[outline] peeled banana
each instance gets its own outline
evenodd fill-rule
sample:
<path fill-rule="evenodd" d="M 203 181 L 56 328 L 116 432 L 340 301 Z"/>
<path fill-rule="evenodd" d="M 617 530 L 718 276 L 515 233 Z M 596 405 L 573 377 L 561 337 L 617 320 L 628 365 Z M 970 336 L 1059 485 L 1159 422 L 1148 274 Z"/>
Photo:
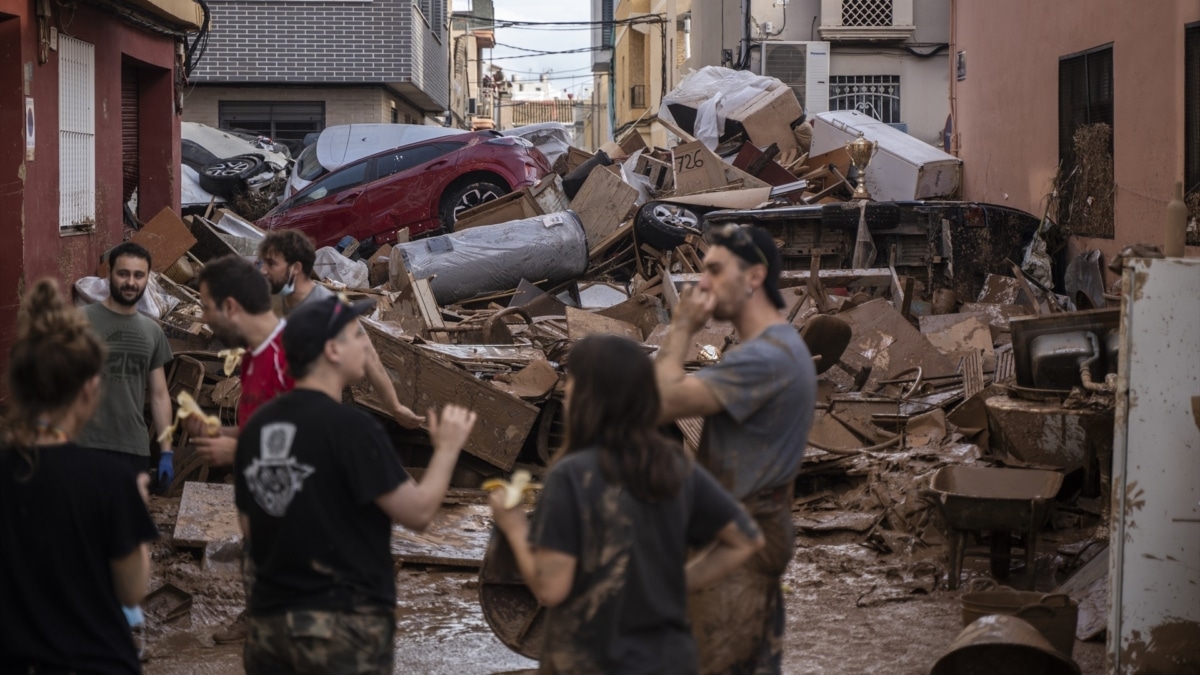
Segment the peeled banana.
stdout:
<path fill-rule="evenodd" d="M 217 356 L 224 359 L 223 372 L 226 377 L 230 377 L 240 362 L 246 350 L 240 347 L 238 348 L 225 349 L 218 352 Z"/>
<path fill-rule="evenodd" d="M 218 436 L 221 424 L 217 416 L 205 414 L 193 397 L 186 392 L 180 392 L 177 397 L 178 407 L 175 414 L 174 423 L 160 433 L 158 440 L 160 442 L 164 441 L 173 435 L 180 421 L 191 416 L 198 416 L 205 424 L 205 432 L 207 436 L 212 437 Z"/>
<path fill-rule="evenodd" d="M 482 483 L 482 488 L 486 490 L 503 489 L 505 498 L 504 503 L 505 509 L 512 509 L 521 503 L 526 492 L 533 491 L 540 489 L 540 485 L 531 482 L 532 477 L 528 470 L 520 469 L 513 473 L 511 482 L 498 478 L 488 479 Z"/>

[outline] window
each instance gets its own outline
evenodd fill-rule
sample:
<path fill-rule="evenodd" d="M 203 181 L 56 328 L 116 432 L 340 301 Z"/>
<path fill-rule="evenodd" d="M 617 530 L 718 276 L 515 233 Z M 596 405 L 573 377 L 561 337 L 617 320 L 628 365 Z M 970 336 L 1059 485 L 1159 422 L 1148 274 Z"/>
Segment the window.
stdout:
<path fill-rule="evenodd" d="M 830 76 L 829 95 L 829 110 L 855 110 L 871 116 L 880 121 L 891 124 L 901 123 L 900 88 L 900 77 L 896 75 L 836 75 Z"/>
<path fill-rule="evenodd" d="M 60 36 L 59 59 L 59 150 L 60 232 L 77 232 L 94 230 L 96 223 L 95 124 L 94 100 L 95 78 L 94 45 L 66 36 Z"/>
<path fill-rule="evenodd" d="M 241 131 L 269 137 L 278 142 L 302 143 L 306 134 L 321 132 L 325 126 L 325 102 L 267 102 L 245 101 L 219 101 L 219 124 L 222 129 Z"/>
<path fill-rule="evenodd" d="M 350 188 L 356 187 L 366 182 L 368 161 L 361 161 L 329 174 L 324 178 L 315 182 L 297 195 L 292 202 L 291 207 L 293 207 L 320 200 Z"/>
<path fill-rule="evenodd" d="M 1111 238 L 1115 236 L 1113 173 L 1113 56 L 1111 44 L 1085 52 L 1061 58 L 1059 64 L 1059 188 L 1057 221 L 1072 235 Z M 1080 138 L 1088 146 L 1082 156 L 1076 155 L 1075 138 L 1082 128 L 1086 131 Z"/>
<path fill-rule="evenodd" d="M 646 108 L 646 85 L 632 85 L 630 89 L 630 102 L 631 108 Z"/>
<path fill-rule="evenodd" d="M 843 0 L 841 10 L 843 26 L 866 27 L 880 27 L 892 25 L 892 0 Z"/>
<path fill-rule="evenodd" d="M 376 179 L 383 178 L 411 169 L 457 149 L 461 149 L 464 145 L 449 143 L 436 143 L 393 152 L 376 159 L 376 169 L 374 173 Z"/>
<path fill-rule="evenodd" d="M 913 0 L 821 0 L 820 35 L 823 40 L 848 40 L 901 41 L 911 38 L 915 31 L 913 16 Z"/>
<path fill-rule="evenodd" d="M 1185 33 L 1185 194 L 1200 194 L 1200 22 L 1187 27 Z M 1200 245 L 1199 234 L 1190 234 L 1189 244 Z"/>

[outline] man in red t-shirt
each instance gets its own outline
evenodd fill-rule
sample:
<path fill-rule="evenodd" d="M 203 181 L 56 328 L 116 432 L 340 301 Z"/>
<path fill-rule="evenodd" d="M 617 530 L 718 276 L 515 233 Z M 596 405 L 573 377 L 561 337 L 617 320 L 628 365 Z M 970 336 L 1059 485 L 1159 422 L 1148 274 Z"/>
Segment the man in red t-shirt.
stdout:
<path fill-rule="evenodd" d="M 272 313 L 269 287 L 262 275 L 249 261 L 237 256 L 228 256 L 209 262 L 202 270 L 200 276 L 200 294 L 203 313 L 202 319 L 212 330 L 215 336 L 228 346 L 246 348 L 240 365 L 241 391 L 237 413 L 238 427 L 223 427 L 218 437 L 207 437 L 197 431 L 196 422 L 188 421 L 198 453 L 214 466 L 232 466 L 235 454 L 239 429 L 261 405 L 292 389 L 293 381 L 288 372 L 281 339 L 285 322 Z"/>
<path fill-rule="evenodd" d="M 259 407 L 293 388 L 294 382 L 288 371 L 281 338 L 286 323 L 272 312 L 269 285 L 261 273 L 244 258 L 232 255 L 209 262 L 200 273 L 200 296 L 203 313 L 202 319 L 226 346 L 246 348 L 240 364 L 241 391 L 237 413 L 238 427 L 222 427 L 216 438 L 205 435 L 202 422 L 194 417 L 188 419 L 187 424 L 198 453 L 213 466 L 233 466 L 239 432 Z M 246 632 L 245 609 L 232 622 L 213 635 L 214 642 L 229 643 L 244 639 Z M 243 576 L 248 598 L 253 571 L 251 567 L 244 567 Z"/>

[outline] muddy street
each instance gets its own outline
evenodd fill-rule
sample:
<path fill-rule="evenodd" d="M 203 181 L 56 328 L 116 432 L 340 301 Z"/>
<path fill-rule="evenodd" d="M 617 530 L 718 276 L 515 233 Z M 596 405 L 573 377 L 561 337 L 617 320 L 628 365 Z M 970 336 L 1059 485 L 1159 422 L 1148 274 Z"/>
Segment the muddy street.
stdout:
<path fill-rule="evenodd" d="M 878 673 L 924 674 L 962 630 L 960 598 L 965 589 L 945 590 L 945 547 L 931 535 L 931 546 L 884 555 L 861 544 L 862 536 L 850 531 L 798 537 L 796 554 L 784 578 L 788 620 L 784 672 L 791 674 Z M 459 568 L 403 565 L 397 571 L 395 673 L 466 674 L 513 673 L 536 667 L 536 663 L 509 650 L 492 633 L 479 606 L 477 572 Z M 154 589 L 167 582 L 191 594 L 191 608 L 173 620 L 158 621 L 149 605 L 145 671 L 149 675 L 241 673 L 241 644 L 215 645 L 210 636 L 238 612 L 244 599 L 240 580 L 232 565 L 218 563 L 205 566 L 189 551 L 176 551 L 165 540 L 156 545 Z M 1083 520 L 1078 526 L 1042 536 L 1037 563 L 1037 589 L 1046 591 L 1056 585 L 1054 570 L 1063 562 L 1057 548 L 1084 539 L 1089 523 Z M 1085 675 L 1103 674 L 1104 644 L 1097 642 L 1076 642 L 1074 656 Z M 152 513 L 165 532 L 174 521 L 179 499 L 154 498 Z M 987 559 L 967 558 L 963 580 L 988 577 Z M 1016 568 L 1008 581 L 1016 586 L 1029 582 L 1026 571 Z"/>

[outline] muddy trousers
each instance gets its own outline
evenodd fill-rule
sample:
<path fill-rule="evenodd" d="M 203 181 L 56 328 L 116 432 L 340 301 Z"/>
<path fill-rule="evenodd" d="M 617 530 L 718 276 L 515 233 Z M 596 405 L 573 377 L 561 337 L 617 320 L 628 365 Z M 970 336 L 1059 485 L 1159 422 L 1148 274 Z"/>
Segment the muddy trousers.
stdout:
<path fill-rule="evenodd" d="M 366 614 L 304 610 L 297 610 L 278 614 L 248 617 L 248 635 L 244 649 L 244 665 L 247 675 L 337 675 L 370 674 L 388 675 L 393 672 L 395 619 L 393 615 L 386 611 Z"/>
<path fill-rule="evenodd" d="M 785 611 L 782 593 L 782 576 L 795 551 L 794 531 L 791 519 L 792 490 L 790 485 L 753 495 L 742 502 L 764 535 L 766 546 L 741 567 L 714 585 L 689 595 L 689 615 L 696 639 L 701 673 L 705 675 L 772 675 L 781 673 L 782 652 L 785 622 Z"/>

